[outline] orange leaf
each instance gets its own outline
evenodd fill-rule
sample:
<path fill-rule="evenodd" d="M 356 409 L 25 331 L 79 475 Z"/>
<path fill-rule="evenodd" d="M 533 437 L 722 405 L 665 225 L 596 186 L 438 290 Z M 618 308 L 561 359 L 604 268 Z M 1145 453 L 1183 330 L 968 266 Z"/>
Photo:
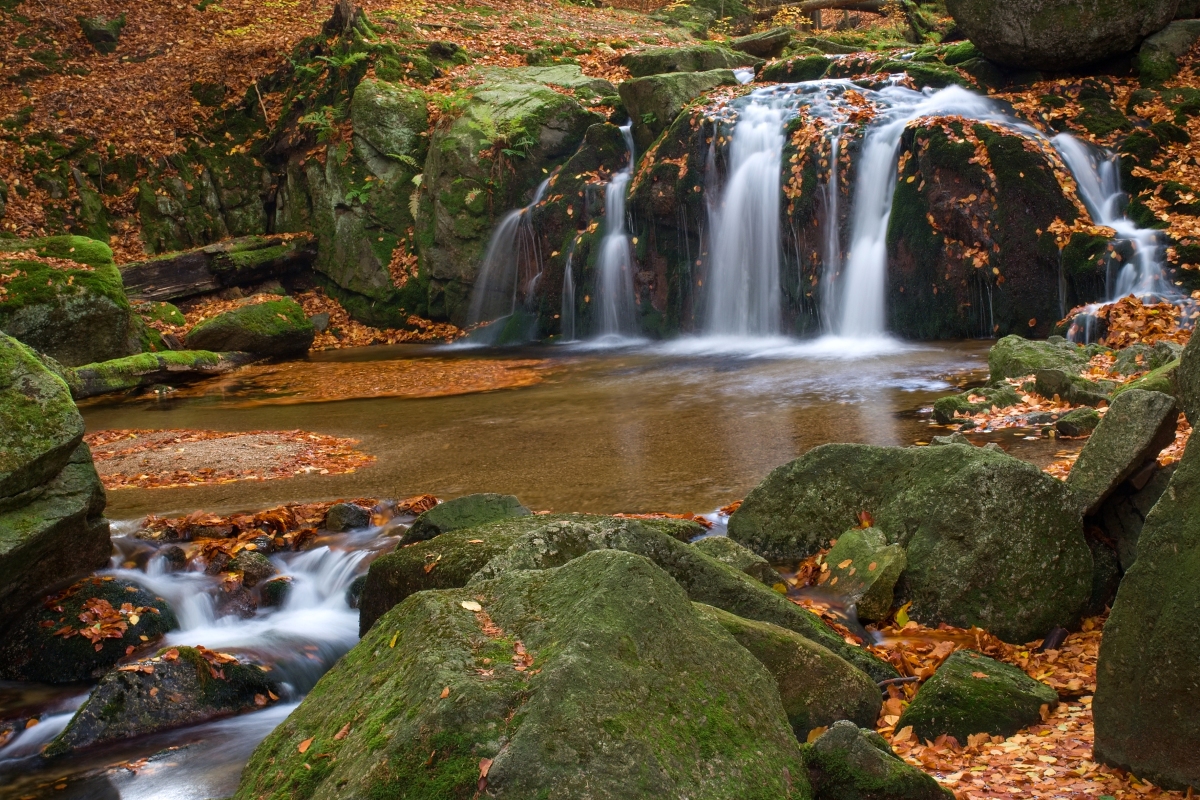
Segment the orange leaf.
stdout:
<path fill-rule="evenodd" d="M 313 742 L 315 737 L 311 737 L 301 742 L 298 746 L 298 752 L 302 754 L 306 752 L 309 748 Z"/>

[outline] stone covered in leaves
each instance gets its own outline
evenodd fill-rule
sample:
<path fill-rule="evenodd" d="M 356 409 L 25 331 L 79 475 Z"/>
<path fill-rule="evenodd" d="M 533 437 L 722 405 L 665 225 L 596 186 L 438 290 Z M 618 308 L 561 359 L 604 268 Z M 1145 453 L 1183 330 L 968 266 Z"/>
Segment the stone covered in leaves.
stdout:
<path fill-rule="evenodd" d="M 1197 609 L 1200 605 L 1200 454 L 1200 441 L 1193 438 L 1161 498 L 1147 517 L 1137 544 L 1137 558 L 1124 577 L 1104 630 L 1097 668 L 1097 685 L 1094 702 L 1096 759 L 1120 767 L 1166 788 L 1200 787 L 1200 715 L 1196 714 L 1197 690 L 1196 671 L 1200 658 L 1200 637 L 1197 633 Z"/>
<path fill-rule="evenodd" d="M 419 515 L 402 538 L 402 543 L 407 543 L 426 540 L 448 532 L 469 528 L 505 519 L 528 516 L 533 512 L 522 505 L 516 496 L 491 493 L 478 493 L 457 498 L 441 503 Z"/>
<path fill-rule="evenodd" d="M 848 530 L 842 534 L 825 558 L 832 578 L 826 588 L 846 598 L 849 604 L 854 605 L 859 620 L 879 620 L 889 616 L 893 603 L 893 591 L 907 564 L 904 548 L 897 544 L 889 544 L 883 532 L 874 528 Z"/>
<path fill-rule="evenodd" d="M 467 589 L 417 593 L 385 615 L 360 643 L 321 680 L 300 706 L 258 747 L 245 770 L 236 798 L 343 796 L 469 797 L 481 790 L 500 798 L 676 797 L 748 799 L 810 796 L 798 745 L 788 725 L 771 674 L 721 628 L 697 613 L 680 587 L 650 561 L 626 552 L 591 552 L 557 569 L 515 572 Z"/>
<path fill-rule="evenodd" d="M 885 739 L 868 726 L 860 727 L 849 720 L 837 721 L 813 742 L 802 747 L 815 800 L 951 800 L 953 793 L 941 786 L 930 775 L 900 759 L 892 750 Z"/>
<path fill-rule="evenodd" d="M 1018 668 L 995 660 L 971 650 L 959 650 L 946 659 L 933 676 L 921 686 L 915 698 L 897 721 L 897 730 L 911 725 L 918 740 L 934 740 L 945 733 L 966 744 L 970 735 L 981 733 L 1005 737 L 1041 720 L 1041 707 L 1054 707 L 1058 700 L 1055 690 L 1031 678 Z"/>
<path fill-rule="evenodd" d="M 742 545 L 725 536 L 708 536 L 693 543 L 695 547 L 711 557 L 749 575 L 769 586 L 780 582 L 781 576 L 768 561 Z"/>
<path fill-rule="evenodd" d="M 17 619 L 0 642 L 0 679 L 51 683 L 68 683 L 89 680 L 102 673 L 126 655 L 129 649 L 139 647 L 178 627 L 175 615 L 166 601 L 134 583 L 112 578 L 89 577 L 79 581 L 28 610 Z"/>
<path fill-rule="evenodd" d="M 794 632 L 769 623 L 747 620 L 711 606 L 697 603 L 696 608 L 702 615 L 719 624 L 768 669 L 776 681 L 783 707 L 795 736 L 803 742 L 814 728 L 829 726 L 838 720 L 851 720 L 858 725 L 873 726 L 879 714 L 881 705 L 880 690 L 871 678 L 825 648 Z"/>
<path fill-rule="evenodd" d="M 200 722 L 265 706 L 273 699 L 276 686 L 259 666 L 240 662 L 236 657 L 198 647 L 179 647 L 161 651 L 153 657 L 126 664 L 106 674 L 63 731 L 45 750 L 46 755 L 61 755 L 92 746 Z"/>
<path fill-rule="evenodd" d="M 933 412 L 935 421 L 941 424 L 951 424 L 957 415 L 966 417 L 981 412 L 986 412 L 994 408 L 1003 408 L 1020 402 L 1015 390 L 1011 386 L 1003 385 L 998 387 L 983 387 L 955 395 L 940 398 L 934 403 Z"/>
<path fill-rule="evenodd" d="M 220 352 L 245 352 L 263 356 L 280 357 L 303 355 L 311 346 L 316 332 L 300 305 L 290 298 L 249 304 L 218 315 L 195 326 L 187 335 L 187 344 L 190 349 Z"/>
<path fill-rule="evenodd" d="M 867 511 L 890 542 L 902 545 L 908 562 L 900 598 L 912 601 L 911 617 L 928 624 L 944 622 L 961 627 L 981 626 L 1007 641 L 1022 642 L 1034 639 L 1056 625 L 1068 626 L 1077 620 L 1090 594 L 1092 559 L 1083 535 L 1081 514 L 1072 491 L 1032 465 L 996 451 L 963 445 L 922 448 L 898 448 L 834 443 L 815 448 L 801 458 L 776 469 L 750 493 L 729 520 L 729 536 L 772 560 L 801 560 L 818 552 Z"/>

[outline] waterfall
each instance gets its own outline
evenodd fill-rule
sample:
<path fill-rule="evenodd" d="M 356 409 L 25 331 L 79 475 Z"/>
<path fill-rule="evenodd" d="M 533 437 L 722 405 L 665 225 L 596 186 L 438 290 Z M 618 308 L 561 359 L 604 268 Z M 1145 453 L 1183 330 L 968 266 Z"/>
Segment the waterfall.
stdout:
<path fill-rule="evenodd" d="M 561 337 L 563 342 L 572 342 L 576 340 L 575 312 L 575 286 L 573 274 L 573 260 L 578 239 L 573 239 L 566 256 L 561 304 Z"/>
<path fill-rule="evenodd" d="M 596 294 L 596 321 L 595 332 L 600 336 L 631 336 L 637 331 L 633 277 L 634 263 L 632 247 L 626 226 L 625 212 L 626 194 L 633 173 L 635 154 L 630 122 L 620 128 L 629 153 L 629 164 L 614 175 L 605 192 L 605 234 L 601 243 L 597 269 Z"/>
<path fill-rule="evenodd" d="M 822 275 L 822 309 L 823 323 L 827 329 L 830 326 L 837 308 L 835 288 L 837 273 L 842 261 L 840 230 L 840 183 L 839 179 L 840 167 L 839 162 L 841 138 L 841 125 L 836 125 L 828 138 L 830 151 L 829 158 L 829 176 L 823 188 L 824 204 L 824 214 L 821 219 L 822 233 L 822 263 L 827 266 Z"/>
<path fill-rule="evenodd" d="M 1106 287 L 1109 302 L 1131 294 L 1146 296 L 1170 296 L 1176 294 L 1164 277 L 1161 256 L 1162 245 L 1159 232 L 1139 227 L 1122 212 L 1125 196 L 1120 187 L 1119 155 L 1107 152 L 1099 152 L 1068 133 L 1055 136 L 1052 143 L 1073 175 L 1080 196 L 1096 224 L 1113 228 L 1119 239 L 1130 242 L 1134 251 L 1134 259 L 1120 268 L 1113 281 L 1111 274 Z"/>
<path fill-rule="evenodd" d="M 537 280 L 541 273 L 542 262 L 537 236 L 530 221 L 531 211 L 543 198 L 549 183 L 547 178 L 537 187 L 532 201 L 528 206 L 510 212 L 503 217 L 493 232 L 472 291 L 468 315 L 468 324 L 475 325 L 511 315 L 517 310 L 519 300 Z M 521 285 L 523 275 L 527 276 L 525 288 Z"/>

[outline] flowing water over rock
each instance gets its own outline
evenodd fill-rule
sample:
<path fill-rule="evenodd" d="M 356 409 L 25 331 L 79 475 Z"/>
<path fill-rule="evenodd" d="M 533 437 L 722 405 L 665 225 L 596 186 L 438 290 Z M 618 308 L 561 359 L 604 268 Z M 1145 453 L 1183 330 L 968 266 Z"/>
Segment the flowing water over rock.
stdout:
<path fill-rule="evenodd" d="M 605 191 L 605 235 L 601 243 L 597 269 L 596 298 L 597 309 L 595 334 L 601 337 L 623 337 L 637 334 L 633 274 L 636 269 L 630 238 L 626 226 L 626 197 L 635 161 L 634 145 L 631 132 L 632 122 L 620 128 L 629 153 L 629 164 L 613 176 Z"/>

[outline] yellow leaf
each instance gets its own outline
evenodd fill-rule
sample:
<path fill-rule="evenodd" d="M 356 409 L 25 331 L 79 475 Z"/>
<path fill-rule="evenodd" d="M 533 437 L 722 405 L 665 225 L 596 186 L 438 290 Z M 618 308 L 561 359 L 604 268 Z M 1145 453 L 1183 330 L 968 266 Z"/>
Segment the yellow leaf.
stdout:
<path fill-rule="evenodd" d="M 136 625 L 140 622 L 140 618 L 138 614 L 131 614 L 128 619 L 130 625 Z"/>
<path fill-rule="evenodd" d="M 838 569 L 844 569 L 849 566 L 853 563 L 852 559 L 846 559 L 838 564 Z"/>
<path fill-rule="evenodd" d="M 469 611 L 476 612 L 482 611 L 482 606 L 478 602 L 469 600 L 461 602 L 461 607 Z"/>
<path fill-rule="evenodd" d="M 806 740 L 808 744 L 813 742 L 827 731 L 827 727 L 823 726 L 821 727 L 817 727 L 809 731 Z"/>
<path fill-rule="evenodd" d="M 398 636 L 398 632 L 393 635 L 389 643 L 389 648 L 394 648 L 396 644 Z"/>
<path fill-rule="evenodd" d="M 910 621 L 907 611 L 911 606 L 911 602 L 907 602 L 896 613 L 895 618 L 897 626 L 901 628 L 905 627 Z"/>

